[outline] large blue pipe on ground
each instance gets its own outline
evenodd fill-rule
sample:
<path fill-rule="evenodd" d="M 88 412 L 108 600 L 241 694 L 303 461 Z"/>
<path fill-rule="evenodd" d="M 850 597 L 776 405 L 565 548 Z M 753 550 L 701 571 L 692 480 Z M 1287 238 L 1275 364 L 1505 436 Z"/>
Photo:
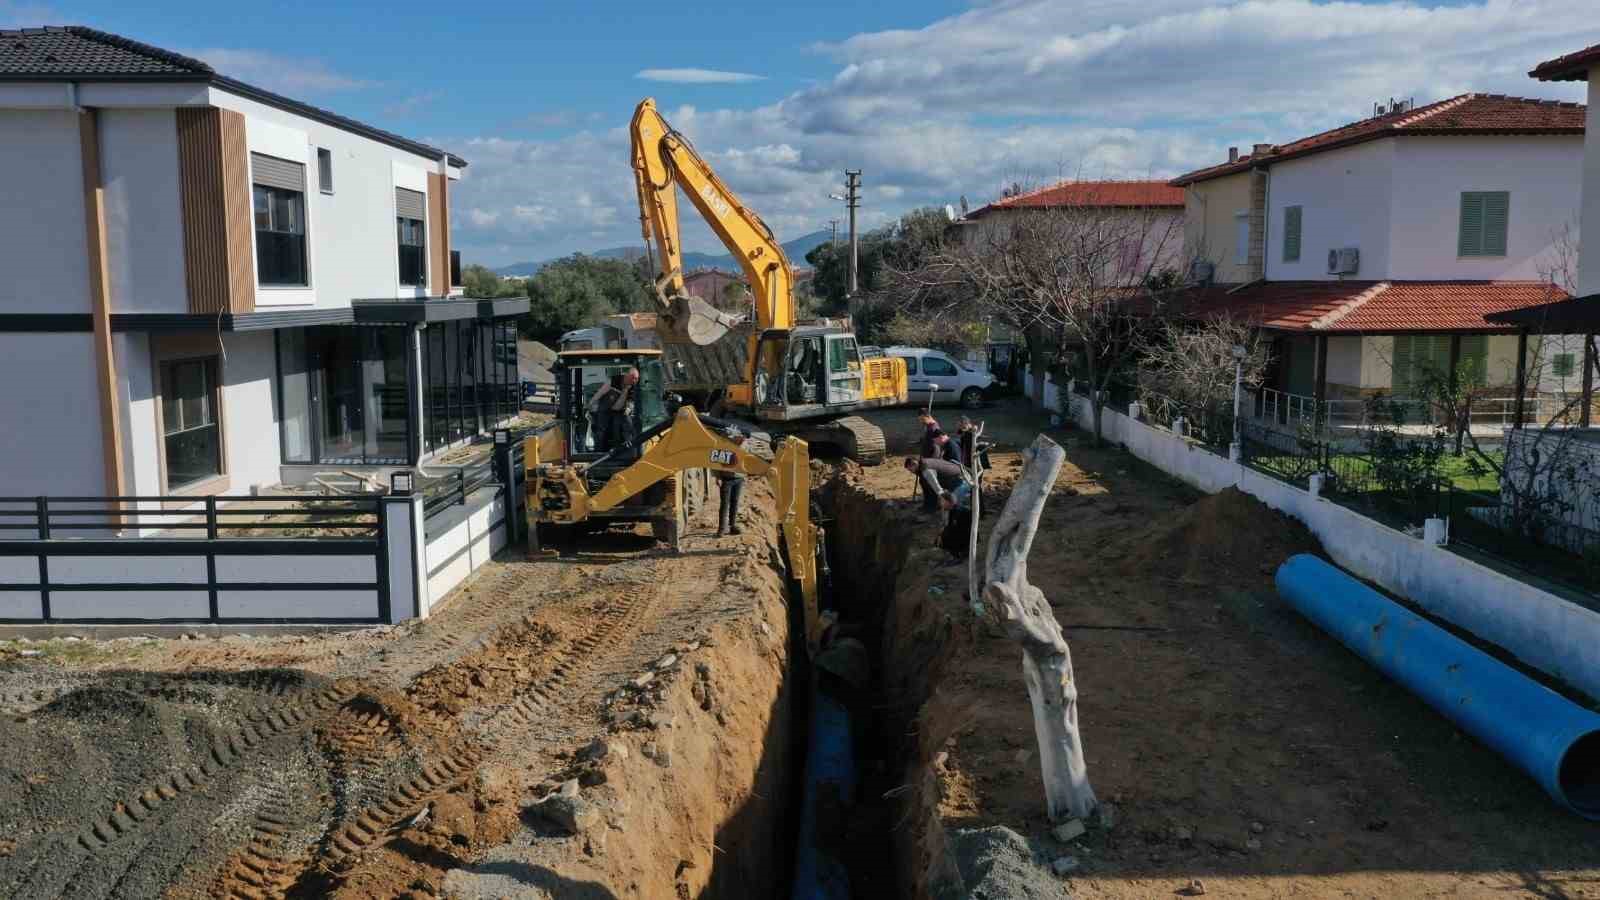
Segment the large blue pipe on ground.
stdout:
<path fill-rule="evenodd" d="M 1339 569 L 1309 554 L 1292 556 L 1276 572 L 1277 591 L 1302 614 L 1469 733 L 1535 779 L 1560 804 L 1588 819 L 1600 819 L 1600 715 L 1581 707 L 1372 590 Z"/>

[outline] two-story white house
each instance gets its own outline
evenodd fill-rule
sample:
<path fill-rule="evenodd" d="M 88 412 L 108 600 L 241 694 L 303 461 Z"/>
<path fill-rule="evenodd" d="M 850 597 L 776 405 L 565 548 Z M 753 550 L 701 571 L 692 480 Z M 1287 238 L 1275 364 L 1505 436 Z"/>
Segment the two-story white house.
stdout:
<path fill-rule="evenodd" d="M 1586 109 L 1580 104 L 1467 93 L 1425 106 L 1396 105 L 1362 121 L 1280 145 L 1256 144 L 1251 154 L 1174 179 L 1190 194 L 1189 209 L 1208 211 L 1186 220 L 1188 247 L 1224 247 L 1210 269 L 1231 274 L 1238 283 L 1197 290 L 1196 309 L 1233 309 L 1273 335 L 1276 366 L 1262 400 L 1282 417 L 1321 409 L 1335 421 L 1357 419 L 1365 398 L 1378 393 L 1405 398 L 1428 367 L 1449 371 L 1472 365 L 1489 385 L 1503 386 L 1504 410 L 1482 410 L 1481 422 L 1500 424 L 1512 411 L 1518 369 L 1534 357 L 1545 360 L 1529 390 L 1558 394 L 1579 388 L 1582 343 L 1553 335 L 1534 352 L 1513 329 L 1483 316 L 1565 298 L 1562 269 L 1572 263 L 1565 252 L 1576 245 Z"/>
<path fill-rule="evenodd" d="M 461 297 L 458 256 L 450 248 L 450 188 L 467 166 L 458 156 L 229 78 L 200 61 L 89 28 L 0 30 L 0 335 L 0 360 L 9 386 L 0 399 L 0 495 L 160 496 L 238 493 L 284 480 L 294 466 L 409 465 L 488 428 L 517 410 L 514 316 L 527 312 L 527 300 L 477 300 Z"/>

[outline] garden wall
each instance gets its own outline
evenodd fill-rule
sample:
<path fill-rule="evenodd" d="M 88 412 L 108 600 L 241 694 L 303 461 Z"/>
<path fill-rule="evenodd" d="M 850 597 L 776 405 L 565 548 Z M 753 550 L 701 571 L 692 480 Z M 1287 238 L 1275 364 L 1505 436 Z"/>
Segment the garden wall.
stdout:
<path fill-rule="evenodd" d="M 1320 541 L 1331 559 L 1343 568 L 1512 653 L 1526 663 L 1600 699 L 1600 614 L 1351 510 L 1203 449 L 1198 445 L 1107 408 L 1101 412 L 1104 439 L 1124 445 L 1134 456 L 1207 493 L 1234 487 L 1303 522 Z M 1093 428 L 1088 400 L 1074 396 L 1070 415 L 1081 428 Z"/>

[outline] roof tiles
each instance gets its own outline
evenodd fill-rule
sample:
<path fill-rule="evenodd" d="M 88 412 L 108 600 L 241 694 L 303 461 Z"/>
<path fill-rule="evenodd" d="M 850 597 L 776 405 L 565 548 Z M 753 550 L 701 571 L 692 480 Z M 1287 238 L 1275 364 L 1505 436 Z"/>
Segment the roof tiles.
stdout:
<path fill-rule="evenodd" d="M 1586 108 L 1584 104 L 1484 94 L 1464 94 L 1424 106 L 1372 117 L 1271 148 L 1268 152 L 1190 172 L 1173 179 L 1171 184 L 1180 186 L 1246 170 L 1254 166 L 1281 161 L 1367 141 L 1405 135 L 1584 134 Z"/>
<path fill-rule="evenodd" d="M 1063 181 L 1046 187 L 1000 199 L 969 213 L 969 218 L 976 218 L 993 211 L 1005 209 L 1082 207 L 1119 208 L 1184 207 L 1183 191 L 1162 181 L 1148 180 Z"/>
<path fill-rule="evenodd" d="M 1177 311 L 1195 317 L 1225 313 L 1236 315 L 1255 326 L 1276 330 L 1322 333 L 1375 333 L 1481 331 L 1509 331 L 1508 327 L 1487 321 L 1486 315 L 1567 299 L 1567 293 L 1549 283 L 1528 281 L 1306 281 L 1298 282 L 1265 282 L 1234 289 L 1216 285 L 1189 293 L 1178 300 Z"/>

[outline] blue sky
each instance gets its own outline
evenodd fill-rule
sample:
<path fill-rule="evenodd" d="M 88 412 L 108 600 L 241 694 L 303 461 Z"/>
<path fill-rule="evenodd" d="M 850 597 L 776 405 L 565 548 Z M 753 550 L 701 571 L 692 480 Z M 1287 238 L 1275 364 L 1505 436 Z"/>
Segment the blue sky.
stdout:
<path fill-rule="evenodd" d="M 839 210 L 827 197 L 846 166 L 865 169 L 865 222 L 879 224 L 916 205 L 988 201 L 1010 180 L 1034 184 L 1062 177 L 1165 177 L 1220 160 L 1229 145 L 1284 141 L 1359 118 L 1378 100 L 1414 96 L 1420 104 L 1469 90 L 1582 100 L 1581 88 L 1533 82 L 1524 72 L 1538 61 L 1600 41 L 1595 0 L 1453 0 L 1449 2 L 1266 0 L 1014 0 L 969 3 L 952 0 L 814 0 L 804 4 L 613 2 L 241 4 L 223 14 L 214 2 L 0 0 L 0 25 L 85 24 L 205 58 L 227 74 L 450 149 L 472 163 L 453 197 L 455 240 L 469 258 L 496 265 L 639 241 L 624 130 L 634 103 L 649 94 L 753 207 L 786 239 L 823 227 Z M 695 227 L 686 240 L 690 249 L 717 250 L 709 232 Z"/>

